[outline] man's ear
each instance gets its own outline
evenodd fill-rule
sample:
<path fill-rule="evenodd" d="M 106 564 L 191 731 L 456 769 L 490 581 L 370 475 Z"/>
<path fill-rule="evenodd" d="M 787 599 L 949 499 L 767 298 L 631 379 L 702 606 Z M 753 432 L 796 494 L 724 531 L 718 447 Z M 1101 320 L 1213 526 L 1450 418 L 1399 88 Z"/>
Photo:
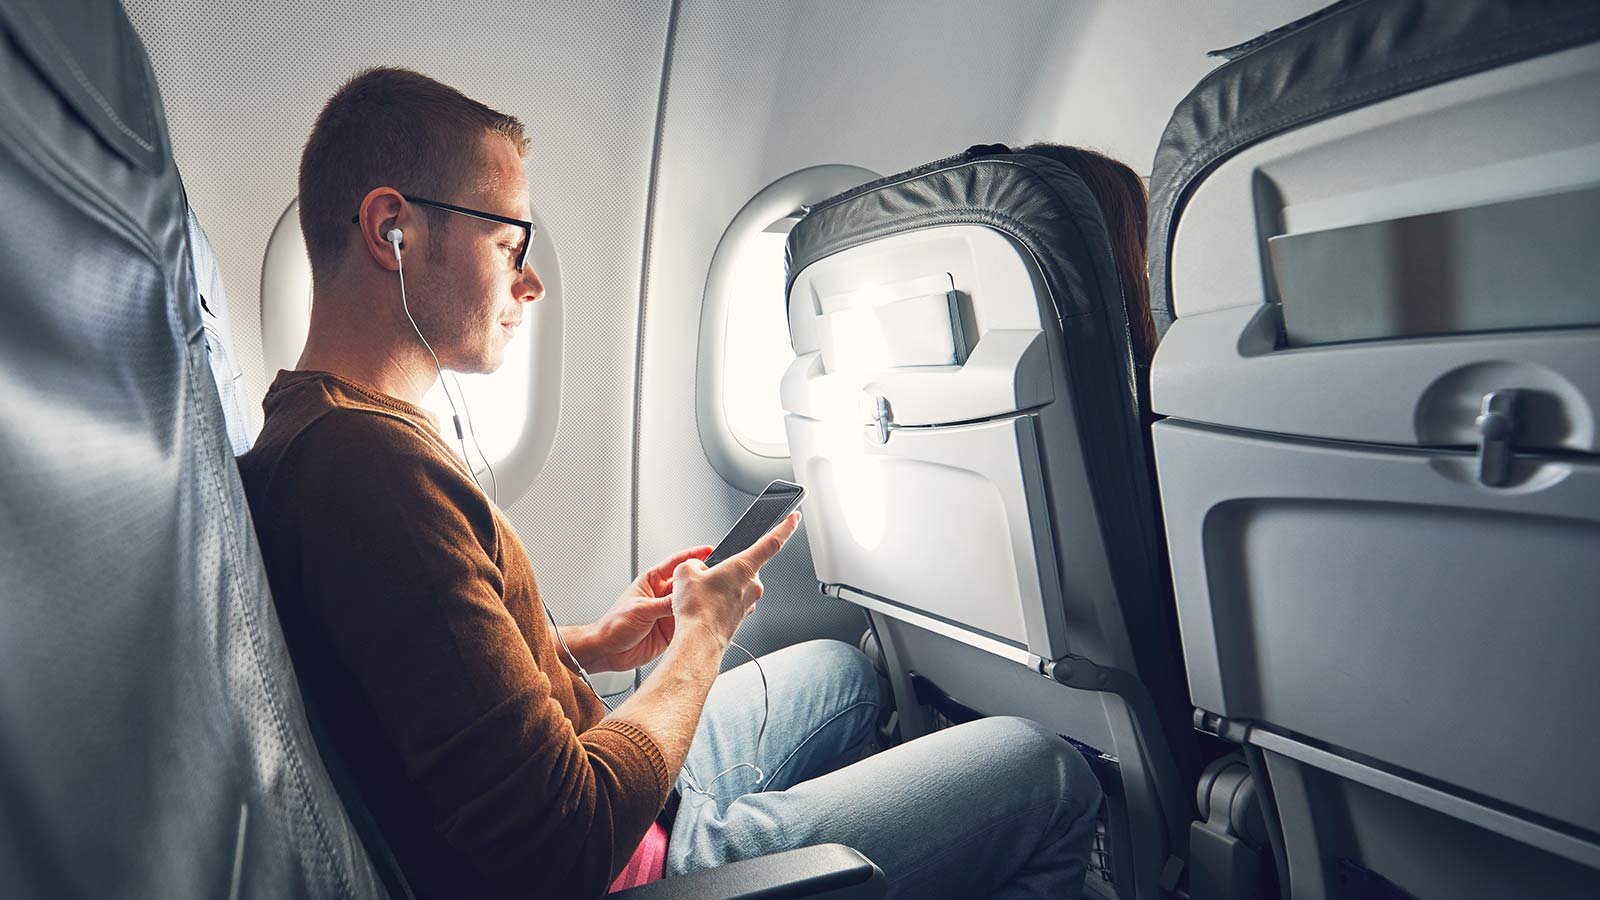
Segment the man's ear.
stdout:
<path fill-rule="evenodd" d="M 362 200 L 358 213 L 362 244 L 368 257 L 382 269 L 393 272 L 398 268 L 394 248 L 386 237 L 392 228 L 400 228 L 404 235 L 401 246 L 402 254 L 425 238 L 421 217 L 414 215 L 414 210 L 393 187 L 372 188 Z"/>

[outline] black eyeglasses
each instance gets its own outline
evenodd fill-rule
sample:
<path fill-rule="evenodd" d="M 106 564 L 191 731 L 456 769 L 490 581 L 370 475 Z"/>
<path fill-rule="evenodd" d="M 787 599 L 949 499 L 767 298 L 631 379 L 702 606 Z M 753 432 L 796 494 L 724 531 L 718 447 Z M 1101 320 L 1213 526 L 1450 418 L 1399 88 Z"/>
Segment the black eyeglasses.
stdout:
<path fill-rule="evenodd" d="M 441 209 L 454 213 L 492 222 L 520 227 L 525 233 L 516 257 L 515 270 L 520 272 L 525 264 L 527 255 L 531 246 L 531 238 L 536 232 L 536 226 L 531 222 L 424 198 L 402 194 L 403 199 L 409 202 Z M 351 219 L 353 224 L 359 224 L 359 213 Z"/>

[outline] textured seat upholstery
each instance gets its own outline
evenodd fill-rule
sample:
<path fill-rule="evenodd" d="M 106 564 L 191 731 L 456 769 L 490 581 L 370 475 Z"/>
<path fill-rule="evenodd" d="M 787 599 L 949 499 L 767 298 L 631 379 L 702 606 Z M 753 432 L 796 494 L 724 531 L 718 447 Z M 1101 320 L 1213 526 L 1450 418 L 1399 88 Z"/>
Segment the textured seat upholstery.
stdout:
<path fill-rule="evenodd" d="M 315 751 L 271 603 L 208 359 L 181 186 L 171 157 L 159 95 L 139 42 L 117 3 L 0 4 L 0 249 L 0 291 L 6 320 L 0 336 L 0 639 L 0 892 L 17 897 L 376 897 L 384 895 Z"/>

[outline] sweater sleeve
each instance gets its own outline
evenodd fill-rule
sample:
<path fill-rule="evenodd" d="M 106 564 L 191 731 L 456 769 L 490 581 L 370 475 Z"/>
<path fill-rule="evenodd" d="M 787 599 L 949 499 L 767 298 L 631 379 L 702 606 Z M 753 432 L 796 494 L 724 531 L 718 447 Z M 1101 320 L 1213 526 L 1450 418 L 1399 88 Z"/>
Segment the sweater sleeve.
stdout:
<path fill-rule="evenodd" d="M 565 670 L 546 675 L 506 606 L 493 511 L 461 471 L 408 423 L 361 411 L 336 410 L 302 434 L 287 475 L 285 505 L 296 510 L 301 580 L 311 616 L 376 713 L 385 741 L 398 750 L 408 774 L 429 800 L 438 833 L 468 856 L 486 877 L 505 891 L 549 897 L 599 897 L 628 859 L 667 797 L 672 781 L 659 749 L 648 735 L 628 723 L 604 721 L 580 734 L 554 695 L 551 678 L 569 679 Z"/>

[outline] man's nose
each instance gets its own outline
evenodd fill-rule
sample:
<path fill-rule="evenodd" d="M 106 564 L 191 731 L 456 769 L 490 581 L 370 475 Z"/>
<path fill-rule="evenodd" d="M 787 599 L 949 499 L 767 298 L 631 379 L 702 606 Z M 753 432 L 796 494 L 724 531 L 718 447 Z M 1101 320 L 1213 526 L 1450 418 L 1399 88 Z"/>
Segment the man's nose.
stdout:
<path fill-rule="evenodd" d="M 520 278 L 516 284 L 516 295 L 519 302 L 536 302 L 545 295 L 545 287 L 530 262 L 524 266 Z"/>

